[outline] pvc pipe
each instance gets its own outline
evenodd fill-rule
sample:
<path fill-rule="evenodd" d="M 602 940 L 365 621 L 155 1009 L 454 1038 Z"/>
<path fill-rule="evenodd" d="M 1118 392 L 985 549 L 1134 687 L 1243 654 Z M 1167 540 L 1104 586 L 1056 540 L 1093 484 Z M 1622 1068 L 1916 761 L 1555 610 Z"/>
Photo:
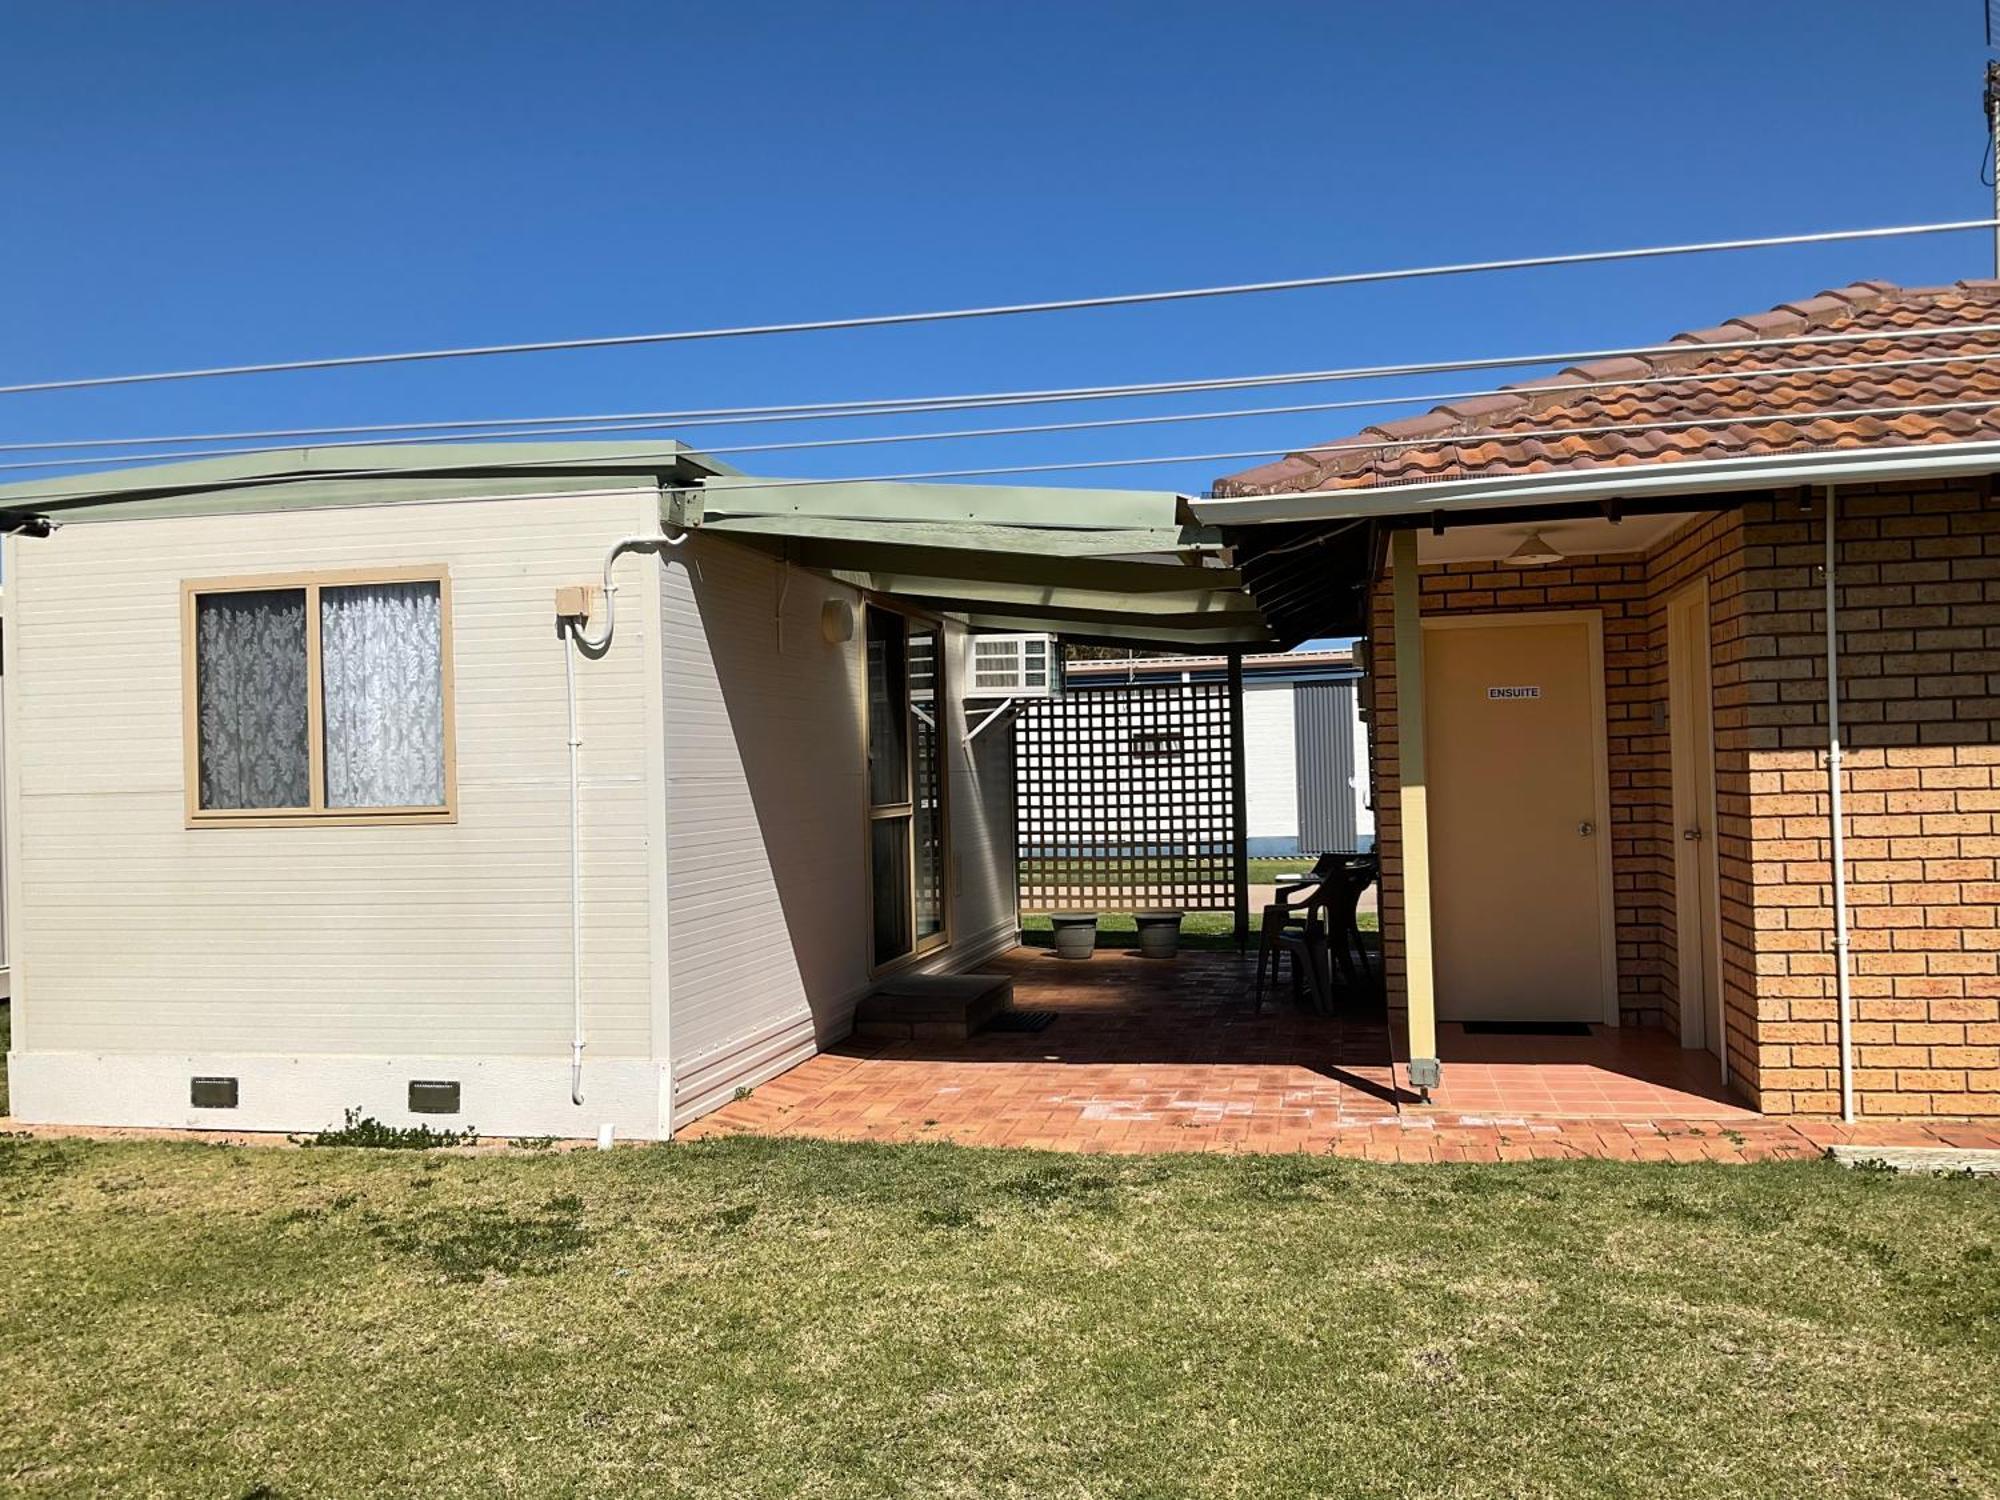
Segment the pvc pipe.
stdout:
<path fill-rule="evenodd" d="M 581 915 L 582 903 L 580 833 L 580 747 L 573 645 L 594 655 L 607 651 L 615 632 L 615 592 L 611 574 L 616 560 L 627 552 L 681 546 L 689 539 L 686 532 L 670 537 L 663 532 L 625 537 L 608 549 L 602 569 L 606 616 L 602 636 L 592 637 L 584 630 L 579 617 L 567 616 L 562 620 L 561 641 L 564 652 L 568 737 L 570 892 L 570 957 L 573 1015 L 571 1051 L 571 1099 L 579 1107 L 583 1102 L 583 1058 L 586 1042 L 581 954 Z"/>
<path fill-rule="evenodd" d="M 613 568 L 619 557 L 630 551 L 683 546 L 689 538 L 684 530 L 680 535 L 670 537 L 663 532 L 625 537 L 612 545 L 607 552 L 602 569 L 602 590 L 605 599 L 606 613 L 605 627 L 601 637 L 593 637 L 573 623 L 570 631 L 579 645 L 591 653 L 598 653 L 608 649 L 615 631 L 615 598 L 617 587 L 613 581 Z"/>
<path fill-rule="evenodd" d="M 1833 889 L 1839 1071 L 1842 1121 L 1853 1121 L 1853 1075 L 1847 896 L 1842 789 L 1842 758 L 1839 712 L 1840 688 L 1837 617 L 1836 488 L 1830 484 L 1824 488 L 1825 533 L 1825 559 L 1824 563 L 1828 745 L 1827 757 L 1830 823 L 1831 884 Z"/>
<path fill-rule="evenodd" d="M 573 1028 L 571 1052 L 571 1097 L 574 1105 L 583 1105 L 582 1064 L 585 1041 L 580 951 L 581 941 L 580 794 L 579 757 L 581 745 L 578 728 L 574 656 L 568 636 L 576 628 L 573 621 L 565 621 L 562 643 L 565 665 L 567 716 L 570 882 L 570 959 L 573 1007 Z"/>

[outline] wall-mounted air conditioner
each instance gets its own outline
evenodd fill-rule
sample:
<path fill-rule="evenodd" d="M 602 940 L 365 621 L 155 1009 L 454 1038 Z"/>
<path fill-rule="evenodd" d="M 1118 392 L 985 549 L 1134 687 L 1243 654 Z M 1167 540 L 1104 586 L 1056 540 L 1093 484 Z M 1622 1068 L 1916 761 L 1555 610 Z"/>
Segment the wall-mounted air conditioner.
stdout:
<path fill-rule="evenodd" d="M 1055 636 L 1045 634 L 1009 634 L 972 636 L 970 670 L 963 694 L 967 700 L 1051 697 L 1061 690 L 1060 656 Z"/>

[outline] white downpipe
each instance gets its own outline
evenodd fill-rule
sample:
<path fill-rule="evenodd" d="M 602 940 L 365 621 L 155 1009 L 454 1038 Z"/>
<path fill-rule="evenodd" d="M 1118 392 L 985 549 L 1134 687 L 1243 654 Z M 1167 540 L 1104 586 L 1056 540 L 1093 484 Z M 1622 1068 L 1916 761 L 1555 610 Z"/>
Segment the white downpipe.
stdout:
<path fill-rule="evenodd" d="M 570 961 L 573 997 L 573 1024 L 571 1070 L 571 1096 L 573 1104 L 582 1106 L 582 1060 L 585 1043 L 580 955 L 581 943 L 581 906 L 579 737 L 573 649 L 568 636 L 576 628 L 573 619 L 563 621 L 567 714 L 570 883 Z"/>
<path fill-rule="evenodd" d="M 669 537 L 664 533 L 623 537 L 607 551 L 602 570 L 606 621 L 601 636 L 590 637 L 578 616 L 565 616 L 560 623 L 564 651 L 568 734 L 570 893 L 570 959 L 573 1006 L 571 1093 L 573 1105 L 583 1105 L 583 1055 L 586 1044 L 581 956 L 582 922 L 580 759 L 582 740 L 579 733 L 574 648 L 597 655 L 609 649 L 615 630 L 615 585 L 611 576 L 617 559 L 628 552 L 682 546 L 688 539 L 687 533 Z"/>
<path fill-rule="evenodd" d="M 1853 1121 L 1853 1074 L 1847 897 L 1842 786 L 1842 759 L 1839 711 L 1840 684 L 1838 650 L 1836 571 L 1836 488 L 1830 484 L 1824 488 L 1825 538 L 1824 580 L 1825 584 L 1826 656 L 1831 877 L 1834 908 L 1834 948 L 1836 981 L 1838 1048 L 1842 1121 Z"/>

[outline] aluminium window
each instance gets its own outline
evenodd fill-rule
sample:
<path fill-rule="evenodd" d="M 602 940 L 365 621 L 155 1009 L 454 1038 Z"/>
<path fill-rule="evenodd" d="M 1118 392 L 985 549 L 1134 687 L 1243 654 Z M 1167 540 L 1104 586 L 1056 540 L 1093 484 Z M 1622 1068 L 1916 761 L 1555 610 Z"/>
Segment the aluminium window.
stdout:
<path fill-rule="evenodd" d="M 879 968 L 944 945 L 948 936 L 946 876 L 946 761 L 941 711 L 945 702 L 941 629 L 934 623 L 872 606 L 866 610 L 867 764 L 872 965 Z"/>
<path fill-rule="evenodd" d="M 1185 752 L 1185 737 L 1178 729 L 1135 729 L 1129 732 L 1128 744 L 1129 752 L 1133 760 L 1154 761 L 1181 760 Z"/>
<path fill-rule="evenodd" d="M 190 824 L 449 821 L 455 814 L 449 579 L 434 567 L 284 575 L 189 582 L 183 586 L 183 668 L 187 814 Z"/>

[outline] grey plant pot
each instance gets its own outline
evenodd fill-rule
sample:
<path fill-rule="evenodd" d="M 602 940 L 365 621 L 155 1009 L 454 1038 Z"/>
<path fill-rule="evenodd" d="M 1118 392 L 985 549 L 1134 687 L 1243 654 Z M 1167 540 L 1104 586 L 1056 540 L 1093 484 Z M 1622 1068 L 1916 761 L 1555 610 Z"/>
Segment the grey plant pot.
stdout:
<path fill-rule="evenodd" d="M 1058 956 L 1066 959 L 1081 960 L 1091 958 L 1095 946 L 1097 917 L 1096 913 L 1074 914 L 1052 914 L 1051 923 L 1055 950 Z"/>
<path fill-rule="evenodd" d="M 1177 910 L 1138 913 L 1135 918 L 1140 952 L 1145 958 L 1170 959 L 1177 955 L 1183 913 Z"/>

